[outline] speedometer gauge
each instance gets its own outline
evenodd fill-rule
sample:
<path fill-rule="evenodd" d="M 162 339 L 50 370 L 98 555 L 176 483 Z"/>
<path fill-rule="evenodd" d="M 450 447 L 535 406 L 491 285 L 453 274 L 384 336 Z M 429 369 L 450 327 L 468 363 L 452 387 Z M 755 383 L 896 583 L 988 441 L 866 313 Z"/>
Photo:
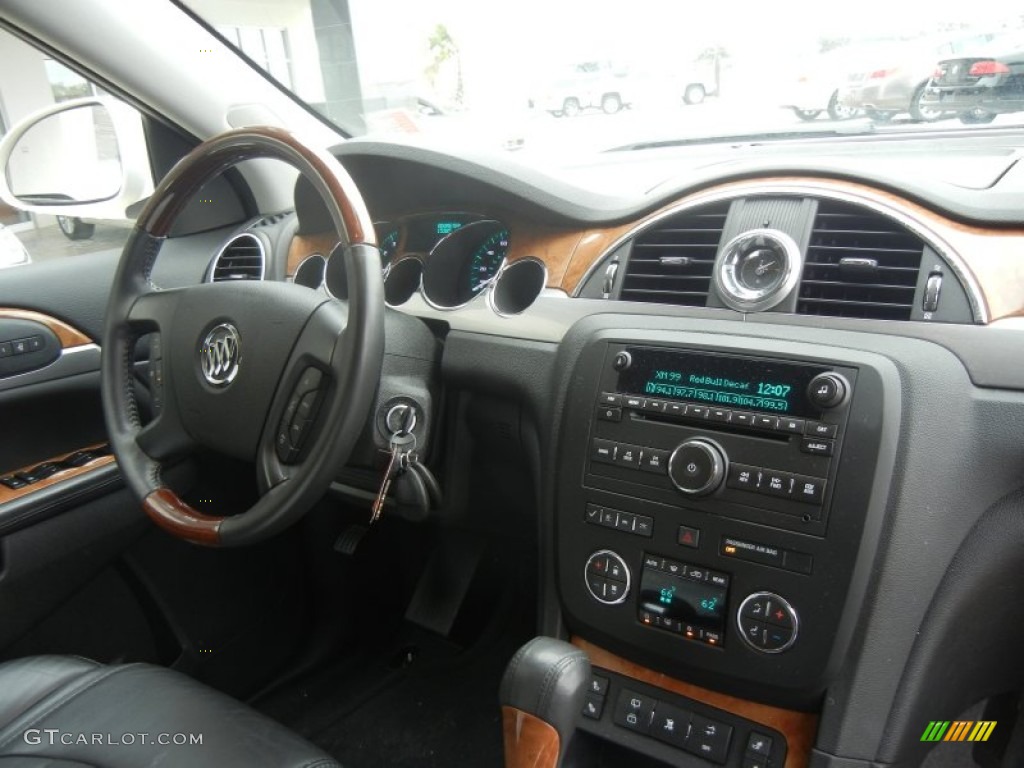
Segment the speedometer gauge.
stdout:
<path fill-rule="evenodd" d="M 452 309 L 466 304 L 482 293 L 495 280 L 509 253 L 510 234 L 508 228 L 500 222 L 493 220 L 481 220 L 464 224 L 440 240 L 425 260 L 422 284 L 423 297 L 435 308 Z"/>
<path fill-rule="evenodd" d="M 492 234 L 480 245 L 473 252 L 470 261 L 468 271 L 469 290 L 472 295 L 476 295 L 491 281 L 496 277 L 507 255 L 509 243 L 509 233 L 506 228 Z"/>

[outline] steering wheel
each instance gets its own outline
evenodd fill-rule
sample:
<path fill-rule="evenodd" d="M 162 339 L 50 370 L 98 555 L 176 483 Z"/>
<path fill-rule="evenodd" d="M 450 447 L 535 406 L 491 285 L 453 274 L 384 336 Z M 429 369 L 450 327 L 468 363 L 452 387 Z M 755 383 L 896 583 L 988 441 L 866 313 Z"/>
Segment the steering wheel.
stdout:
<path fill-rule="evenodd" d="M 207 546 L 240 546 L 263 540 L 295 522 L 319 499 L 350 454 L 370 412 L 381 373 L 384 347 L 384 293 L 373 224 L 355 184 L 335 158 L 276 128 L 260 127 L 229 131 L 198 146 L 166 175 L 142 212 L 126 244 L 112 286 L 102 340 L 101 389 L 109 440 L 124 478 L 153 522 L 177 537 Z M 219 282 L 161 291 L 151 280 L 154 261 L 180 213 L 204 184 L 238 162 L 257 158 L 275 158 L 291 164 L 310 180 L 324 199 L 343 244 L 331 257 L 344 259 L 350 289 L 347 305 L 297 285 L 268 281 Z M 163 483 L 160 473 L 169 460 L 199 446 L 256 464 L 260 499 L 245 513 L 224 517 L 195 510 Z M 159 333 L 158 351 L 151 352 L 153 394 L 160 407 L 154 420 L 142 426 L 133 389 L 135 346 L 142 334 Z"/>

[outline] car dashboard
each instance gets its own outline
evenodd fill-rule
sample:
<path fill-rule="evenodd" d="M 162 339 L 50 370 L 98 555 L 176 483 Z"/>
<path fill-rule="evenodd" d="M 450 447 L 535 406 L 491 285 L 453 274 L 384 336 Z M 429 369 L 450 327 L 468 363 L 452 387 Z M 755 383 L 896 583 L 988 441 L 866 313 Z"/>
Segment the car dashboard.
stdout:
<path fill-rule="evenodd" d="M 539 182 L 528 173 L 385 143 L 349 142 L 336 152 L 364 194 L 374 220 L 389 314 L 424 321 L 440 349 L 436 381 L 409 392 L 385 371 L 386 404 L 400 397 L 422 410 L 434 438 L 459 429 L 439 405 L 442 391 L 478 393 L 516 403 L 513 429 L 534 435 L 517 444 L 531 456 L 537 490 L 541 633 L 565 636 L 588 651 L 610 689 L 589 701 L 580 729 L 655 759 L 745 766 L 755 734 L 774 740 L 773 766 L 829 765 L 841 759 L 911 764 L 923 754 L 919 734 L 929 721 L 953 718 L 982 698 L 1008 690 L 1022 671 L 1013 651 L 1021 610 L 991 591 L 1018 578 L 1020 536 L 1008 521 L 1023 511 L 1019 496 L 1024 459 L 1024 327 L 1024 200 L 1013 150 L 987 188 L 927 183 L 884 170 L 900 148 L 866 149 L 859 172 L 794 155 L 702 168 L 623 202 Z M 228 238 L 206 270 L 207 279 L 281 278 L 345 299 L 347 290 L 325 211 L 299 180 L 294 211 L 251 222 Z M 629 702 L 649 699 L 719 724 L 718 737 L 694 752 L 630 717 Z M 339 472 L 338 489 L 374 486 L 387 433 L 378 428 L 372 447 Z M 461 468 L 448 465 L 442 481 L 458 486 Z M 979 661 L 967 668 L 954 660 L 969 649 Z M 993 202 L 989 221 L 977 215 L 988 194 Z M 255 250 L 264 260 L 258 271 L 247 261 Z"/>

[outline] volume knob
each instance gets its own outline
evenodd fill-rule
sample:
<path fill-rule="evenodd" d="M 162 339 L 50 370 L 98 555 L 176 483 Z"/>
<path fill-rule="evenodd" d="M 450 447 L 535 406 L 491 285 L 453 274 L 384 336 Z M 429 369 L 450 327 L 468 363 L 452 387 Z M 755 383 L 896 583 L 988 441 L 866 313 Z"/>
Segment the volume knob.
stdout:
<path fill-rule="evenodd" d="M 838 373 L 829 372 L 816 375 L 808 385 L 807 395 L 811 402 L 819 408 L 826 409 L 838 406 L 845 400 L 849 391 L 849 385 L 845 378 Z"/>
<path fill-rule="evenodd" d="M 679 491 L 688 495 L 697 496 L 709 494 L 720 486 L 725 476 L 727 468 L 727 459 L 723 449 L 715 442 L 701 438 L 692 438 L 681 443 L 673 452 L 668 463 L 668 473 L 671 480 Z"/>

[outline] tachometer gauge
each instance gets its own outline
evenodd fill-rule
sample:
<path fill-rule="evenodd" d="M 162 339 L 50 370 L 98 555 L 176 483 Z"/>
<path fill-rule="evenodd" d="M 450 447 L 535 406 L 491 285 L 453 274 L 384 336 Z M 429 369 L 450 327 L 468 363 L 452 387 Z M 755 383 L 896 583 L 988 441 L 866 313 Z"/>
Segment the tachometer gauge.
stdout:
<path fill-rule="evenodd" d="M 382 264 L 385 269 L 391 264 L 393 259 L 397 255 L 400 237 L 400 233 L 398 229 L 384 230 L 384 234 L 379 237 L 379 248 Z"/>
<path fill-rule="evenodd" d="M 479 246 L 474 251 L 470 260 L 468 272 L 469 290 L 472 295 L 476 295 L 491 281 L 496 277 L 507 255 L 509 243 L 509 233 L 506 228 L 492 234 Z"/>

